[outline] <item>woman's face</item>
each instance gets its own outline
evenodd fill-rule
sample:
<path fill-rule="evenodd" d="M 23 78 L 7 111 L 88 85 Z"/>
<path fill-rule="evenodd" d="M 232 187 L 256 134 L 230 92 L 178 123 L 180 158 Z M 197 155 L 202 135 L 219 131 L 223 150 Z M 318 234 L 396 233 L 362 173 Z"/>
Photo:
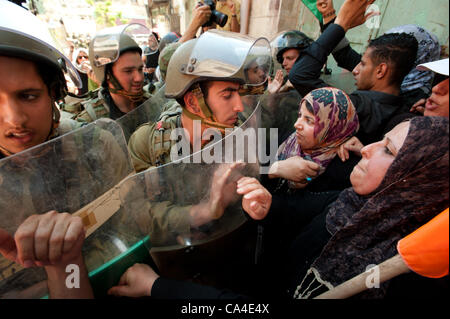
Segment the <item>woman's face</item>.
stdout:
<path fill-rule="evenodd" d="M 297 142 L 301 147 L 304 152 L 314 149 L 317 145 L 317 143 L 314 135 L 315 123 L 315 117 L 306 107 L 306 102 L 304 101 L 301 106 L 298 118 L 294 125 L 296 132 Z"/>
<path fill-rule="evenodd" d="M 370 144 L 366 146 L 361 150 L 362 158 L 358 164 L 354 168 L 350 176 L 351 183 L 355 192 L 361 195 L 367 195 L 376 190 L 384 178 L 389 168 L 396 157 L 406 138 L 409 128 L 409 122 L 403 122 L 396 126 L 394 129 L 387 133 L 382 141 Z"/>

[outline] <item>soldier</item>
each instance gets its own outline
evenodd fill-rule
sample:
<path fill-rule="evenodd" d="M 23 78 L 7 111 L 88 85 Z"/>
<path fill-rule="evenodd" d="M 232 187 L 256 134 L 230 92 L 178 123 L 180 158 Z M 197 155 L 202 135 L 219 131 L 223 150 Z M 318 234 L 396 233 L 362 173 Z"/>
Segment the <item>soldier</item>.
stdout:
<path fill-rule="evenodd" d="M 287 77 L 291 69 L 303 50 L 304 50 L 314 41 L 304 34 L 304 33 L 297 30 L 292 30 L 288 31 L 284 31 L 278 34 L 271 43 L 272 51 L 278 62 L 287 73 L 282 82 L 278 80 L 280 76 L 281 70 L 278 71 L 276 76 L 277 82 L 276 88 L 272 88 L 270 93 L 290 91 L 293 87 Z"/>
<path fill-rule="evenodd" d="M 102 30 L 91 42 L 89 48 L 89 60 L 97 81 L 101 84 L 100 88 L 88 94 L 88 99 L 76 103 L 69 106 L 64 106 L 63 109 L 77 114 L 72 118 L 80 122 L 88 123 L 103 117 L 108 117 L 115 120 L 129 112 L 151 97 L 151 94 L 155 92 L 154 86 L 150 83 L 144 87 L 144 76 L 143 69 L 144 67 L 141 56 L 143 52 L 139 46 L 127 32 L 134 28 L 149 31 L 143 25 L 132 24 L 119 27 Z M 108 34 L 113 38 L 117 39 L 117 48 L 110 49 L 109 45 L 104 39 Z"/>
<path fill-rule="evenodd" d="M 55 101 L 65 96 L 67 90 L 63 69 L 75 71 L 74 67 L 61 53 L 56 50 L 49 32 L 39 19 L 24 9 L 5 0 L 0 0 L 0 36 L 2 40 L 0 44 L 0 131 L 0 158 L 4 158 L 42 143 L 75 128 L 77 123 L 71 120 L 61 120 Z M 16 237 L 12 238 L 8 233 L 0 228 L 0 253 L 9 259 L 15 261 L 25 267 L 45 266 L 49 280 L 53 283 L 51 287 L 54 297 L 64 297 L 68 291 L 64 283 L 66 265 L 70 263 L 82 264 L 80 255 L 82 239 L 84 235 L 81 219 L 67 214 L 57 214 L 50 212 L 43 215 L 36 215 L 23 223 L 16 233 Z M 73 297 L 89 296 L 91 291 L 89 285 L 83 285 L 82 289 L 73 293 Z M 85 283 L 87 279 L 87 270 L 81 267 L 81 280 Z M 34 234 L 41 234 L 41 241 L 33 241 Z M 1 269 L 7 260 L 0 258 Z M 0 178 L 3 186 L 5 180 Z M 80 79 L 74 78 L 75 83 Z M 47 226 L 54 225 L 53 229 Z"/>
<path fill-rule="evenodd" d="M 189 144 L 193 145 L 194 138 L 199 138 L 207 128 L 214 128 L 224 133 L 226 128 L 234 128 L 238 121 L 238 114 L 245 110 L 240 94 L 244 84 L 249 83 L 244 71 L 247 65 L 243 62 L 267 61 L 267 59 L 256 59 L 251 53 L 247 55 L 248 61 L 235 55 L 232 46 L 219 43 L 220 40 L 226 41 L 230 33 L 223 31 L 211 30 L 198 39 L 194 39 L 184 43 L 173 53 L 168 66 L 165 93 L 166 98 L 174 98 L 182 107 L 182 113 L 167 117 L 155 123 L 149 123 L 141 126 L 131 137 L 129 143 L 129 149 L 135 169 L 139 172 L 153 166 L 158 166 L 170 162 L 170 148 L 176 141 L 170 140 L 171 131 L 176 128 L 184 128 L 189 134 Z M 201 124 L 200 136 L 194 136 L 194 120 L 198 120 Z M 237 38 L 236 44 L 249 46 L 248 38 Z M 252 83 L 252 87 L 263 85 L 267 76 L 262 76 L 263 83 Z M 266 57 L 270 54 L 270 49 L 266 48 Z M 228 63 L 228 69 L 220 67 Z M 211 56 L 211 59 L 201 58 Z M 204 146 L 207 141 L 201 141 Z M 194 56 L 200 57 L 197 61 Z M 219 50 L 223 50 L 219 55 Z"/>
<path fill-rule="evenodd" d="M 53 282 L 50 288 L 50 297 L 65 297 L 68 291 L 65 285 L 66 265 L 73 263 L 80 265 L 81 281 L 87 280 L 87 270 L 80 255 L 84 232 L 80 218 L 56 211 L 74 212 L 104 193 L 132 172 L 124 139 L 121 146 L 113 137 L 114 131 L 99 129 L 99 125 L 91 125 L 78 130 L 78 135 L 69 130 L 81 127 L 81 123 L 68 119 L 60 119 L 60 113 L 54 102 L 66 96 L 67 90 L 63 69 L 74 75 L 73 80 L 77 84 L 76 68 L 55 47 L 47 26 L 26 10 L 4 0 L 0 0 L 0 36 L 2 40 L 0 47 L 0 157 L 0 202 L 2 217 L 0 228 L 0 252 L 6 259 L 0 256 L 0 295 L 4 294 L 4 289 L 30 284 L 30 273 L 20 267 L 45 266 L 49 282 Z M 29 216 L 16 230 L 14 239 L 8 232 L 27 215 L 49 211 L 45 214 Z M 73 291 L 72 297 L 82 297 L 79 293 L 92 293 L 90 286 L 85 284 L 80 291 Z M 112 124 L 120 131 L 118 124 L 105 118 L 104 123 Z M 107 160 L 114 165 L 103 165 Z M 90 184 L 87 190 L 82 188 Z"/>

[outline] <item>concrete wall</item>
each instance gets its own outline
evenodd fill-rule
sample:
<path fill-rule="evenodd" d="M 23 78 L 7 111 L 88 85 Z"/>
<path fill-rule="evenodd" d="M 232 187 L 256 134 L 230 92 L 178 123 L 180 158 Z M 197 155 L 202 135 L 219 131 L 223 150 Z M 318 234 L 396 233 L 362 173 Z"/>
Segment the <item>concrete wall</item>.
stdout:
<path fill-rule="evenodd" d="M 394 26 L 409 24 L 418 24 L 437 36 L 444 50 L 448 55 L 449 39 L 449 0 L 441 0 L 425 1 L 421 0 L 377 0 L 375 3 L 381 11 L 378 28 L 369 28 L 366 24 L 348 31 L 347 36 L 353 48 L 360 53 L 364 52 L 369 40 L 377 37 Z M 249 28 L 249 36 L 264 36 L 270 39 L 280 31 L 291 29 L 299 29 L 315 40 L 320 34 L 319 22 L 301 0 L 252 0 Z M 341 72 L 332 58 L 330 58 L 329 65 L 334 72 Z M 337 12 L 345 0 L 334 0 L 334 6 Z"/>

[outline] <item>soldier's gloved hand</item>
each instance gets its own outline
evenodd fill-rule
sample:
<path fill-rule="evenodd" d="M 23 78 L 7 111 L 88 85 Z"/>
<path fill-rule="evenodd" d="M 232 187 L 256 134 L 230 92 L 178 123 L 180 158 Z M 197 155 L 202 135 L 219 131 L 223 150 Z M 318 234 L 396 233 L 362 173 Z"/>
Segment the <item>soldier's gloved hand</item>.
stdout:
<path fill-rule="evenodd" d="M 242 199 L 242 206 L 244 210 L 249 214 L 252 219 L 259 220 L 265 218 L 270 208 L 272 200 L 272 197 L 270 193 L 266 188 L 261 185 L 257 179 L 248 177 L 243 177 L 237 181 L 237 194 L 244 195 Z"/>
<path fill-rule="evenodd" d="M 59 213 L 55 211 L 51 211 L 45 214 L 30 216 L 20 225 L 15 234 L 14 238 L 5 231 L 0 229 L 0 253 L 6 258 L 20 264 L 25 267 L 65 265 L 72 260 L 77 260 L 81 255 L 81 249 L 84 239 L 85 233 L 81 218 L 73 216 L 67 213 Z"/>
<path fill-rule="evenodd" d="M 108 294 L 117 296 L 138 297 L 151 296 L 151 291 L 154 283 L 159 276 L 154 271 L 151 267 L 145 264 L 140 264 L 138 263 L 127 269 L 125 273 L 121 277 L 119 281 L 118 285 L 113 287 L 108 290 Z"/>

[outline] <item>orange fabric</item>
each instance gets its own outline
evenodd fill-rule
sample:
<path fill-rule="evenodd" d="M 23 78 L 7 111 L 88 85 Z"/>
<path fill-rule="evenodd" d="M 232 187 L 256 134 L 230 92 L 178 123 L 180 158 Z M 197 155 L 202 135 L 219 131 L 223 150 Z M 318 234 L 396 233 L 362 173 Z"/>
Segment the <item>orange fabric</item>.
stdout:
<path fill-rule="evenodd" d="M 413 271 L 425 277 L 434 278 L 440 278 L 449 274 L 449 210 L 448 208 L 430 221 L 409 235 L 405 237 L 398 242 L 397 249 L 407 266 Z"/>

